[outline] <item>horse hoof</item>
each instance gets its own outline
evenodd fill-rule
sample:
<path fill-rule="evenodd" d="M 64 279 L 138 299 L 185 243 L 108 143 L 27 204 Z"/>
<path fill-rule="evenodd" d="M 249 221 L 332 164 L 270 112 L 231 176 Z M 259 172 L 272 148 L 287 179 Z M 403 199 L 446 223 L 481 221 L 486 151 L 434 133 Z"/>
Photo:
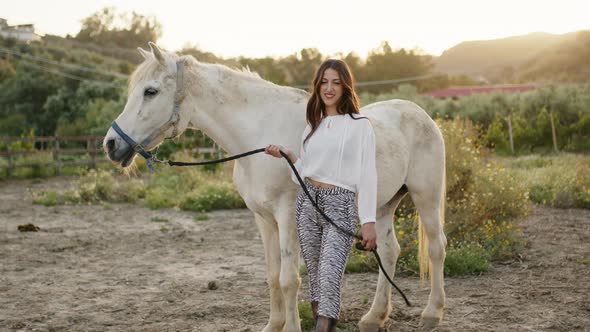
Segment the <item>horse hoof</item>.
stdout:
<path fill-rule="evenodd" d="M 439 319 L 437 318 L 421 318 L 420 323 L 419 330 L 424 332 L 429 331 L 431 331 L 439 326 Z"/>

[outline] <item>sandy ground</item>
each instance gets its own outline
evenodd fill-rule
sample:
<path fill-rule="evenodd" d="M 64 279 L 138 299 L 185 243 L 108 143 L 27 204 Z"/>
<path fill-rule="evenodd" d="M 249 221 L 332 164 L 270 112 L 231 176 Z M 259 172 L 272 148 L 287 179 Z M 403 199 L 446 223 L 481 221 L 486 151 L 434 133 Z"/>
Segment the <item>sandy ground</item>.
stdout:
<path fill-rule="evenodd" d="M 64 187 L 71 180 L 59 178 L 36 183 L 28 180 L 0 182 L 0 331 L 260 331 L 267 321 L 269 303 L 263 249 L 252 215 L 248 210 L 218 211 L 208 213 L 209 220 L 196 220 L 196 213 L 165 209 L 156 211 L 125 204 L 44 207 L 32 204 L 29 190 Z M 522 221 L 526 238 L 531 242 L 521 260 L 495 265 L 493 271 L 477 276 L 446 279 L 447 306 L 444 319 L 437 331 L 590 331 L 590 210 L 560 210 L 533 206 L 530 216 Z M 346 275 L 345 279 L 341 331 L 357 331 L 356 323 L 369 308 L 377 277 L 376 273 Z M 397 282 L 416 306 L 409 308 L 394 294 L 394 309 L 385 327 L 385 331 L 414 331 L 418 325 L 420 312 L 426 303 L 429 289 L 420 288 L 418 278 L 398 277 Z M 42 228 L 39 232 L 18 232 L 17 225 L 32 223 Z M 304 276 L 299 297 L 303 302 L 307 293 L 307 280 Z"/>

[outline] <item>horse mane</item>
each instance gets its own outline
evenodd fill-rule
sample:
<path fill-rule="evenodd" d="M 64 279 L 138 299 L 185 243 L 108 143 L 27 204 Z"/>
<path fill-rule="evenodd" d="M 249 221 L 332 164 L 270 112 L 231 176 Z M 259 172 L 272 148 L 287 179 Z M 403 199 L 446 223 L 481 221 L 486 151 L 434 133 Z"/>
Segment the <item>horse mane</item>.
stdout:
<path fill-rule="evenodd" d="M 277 87 L 295 90 L 300 94 L 307 96 L 307 92 L 303 90 L 286 86 L 279 85 L 264 79 L 256 72 L 251 70 L 247 65 L 240 68 L 233 68 L 223 64 L 213 63 L 207 63 L 199 61 L 191 55 L 187 55 L 179 56 L 174 53 L 167 53 L 174 61 L 183 60 L 188 67 L 200 65 L 211 68 L 215 68 L 220 72 L 228 75 L 225 76 L 236 76 L 250 82 L 261 83 L 265 83 Z M 139 82 L 147 80 L 156 72 L 163 69 L 155 58 L 156 57 L 149 57 L 143 61 L 129 77 L 128 82 L 128 92 L 130 92 L 132 87 L 136 86 Z"/>

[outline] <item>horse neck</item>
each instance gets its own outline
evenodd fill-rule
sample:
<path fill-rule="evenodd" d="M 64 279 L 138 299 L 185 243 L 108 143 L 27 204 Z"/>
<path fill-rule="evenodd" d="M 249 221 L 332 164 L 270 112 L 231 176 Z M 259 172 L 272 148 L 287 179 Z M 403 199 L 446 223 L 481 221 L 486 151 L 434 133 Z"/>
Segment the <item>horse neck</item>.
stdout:
<path fill-rule="evenodd" d="M 227 152 L 231 154 L 236 154 L 260 147 L 261 141 L 275 139 L 264 135 L 268 126 L 280 126 L 281 123 L 288 122 L 295 124 L 304 123 L 305 104 L 307 99 L 307 94 L 301 90 L 275 85 L 262 79 L 218 65 L 200 64 L 189 71 L 187 79 L 187 95 L 184 103 L 190 110 L 189 127 L 201 130 Z"/>

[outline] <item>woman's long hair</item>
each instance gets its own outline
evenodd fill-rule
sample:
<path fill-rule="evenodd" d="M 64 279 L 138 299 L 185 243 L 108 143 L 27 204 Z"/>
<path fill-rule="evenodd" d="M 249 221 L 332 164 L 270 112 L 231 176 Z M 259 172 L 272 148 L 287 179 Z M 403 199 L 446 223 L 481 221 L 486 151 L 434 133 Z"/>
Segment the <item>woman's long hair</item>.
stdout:
<path fill-rule="evenodd" d="M 328 59 L 321 64 L 317 70 L 312 83 L 312 93 L 307 104 L 306 118 L 311 127 L 311 131 L 304 140 L 303 145 L 311 137 L 319 125 L 320 121 L 325 115 L 325 105 L 320 95 L 321 82 L 326 69 L 331 68 L 338 72 L 343 89 L 343 93 L 338 102 L 337 108 L 338 114 L 350 114 L 354 113 L 359 114 L 359 99 L 354 89 L 354 78 L 348 66 L 344 61 L 336 59 Z"/>

